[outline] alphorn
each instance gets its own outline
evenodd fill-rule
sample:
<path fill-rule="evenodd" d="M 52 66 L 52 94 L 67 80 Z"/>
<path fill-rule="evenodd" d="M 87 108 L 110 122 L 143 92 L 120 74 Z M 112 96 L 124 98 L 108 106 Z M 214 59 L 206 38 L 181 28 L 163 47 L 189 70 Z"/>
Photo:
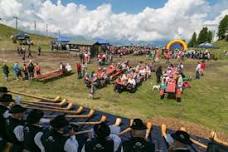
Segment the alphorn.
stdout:
<path fill-rule="evenodd" d="M 147 129 L 146 132 L 145 139 L 148 139 L 150 134 L 151 134 L 151 132 L 153 125 L 151 120 L 149 120 L 146 124 Z"/>
<path fill-rule="evenodd" d="M 49 105 L 44 105 L 32 103 L 26 102 L 22 102 L 22 104 L 26 104 L 25 105 L 37 107 L 47 109 L 51 111 L 52 109 L 61 110 L 71 110 L 73 107 L 73 103 L 69 103 L 67 106 L 67 107 L 64 108 L 51 106 Z"/>
<path fill-rule="evenodd" d="M 132 130 L 131 129 L 130 127 L 129 127 L 125 129 L 118 134 L 120 136 Z M 132 126 L 133 122 L 133 119 L 131 119 L 129 125 L 130 126 Z"/>
<path fill-rule="evenodd" d="M 32 109 L 36 109 L 44 111 L 53 112 L 57 112 L 69 114 L 76 114 L 74 115 L 80 114 L 83 110 L 83 106 L 81 106 L 75 111 L 63 109 L 53 109 L 43 108 L 32 106 L 25 106 L 28 108 Z"/>
<path fill-rule="evenodd" d="M 149 139 L 148 138 L 151 132 L 152 129 L 152 125 L 153 126 L 151 121 L 148 121 L 146 124 L 146 128 L 147 126 L 146 132 L 145 139 Z M 129 127 L 127 128 L 118 134 L 120 136 L 121 136 L 128 132 L 132 130 L 130 127 Z M 130 125 L 128 126 L 131 126 L 133 124 L 133 120 L 131 118 L 130 123 Z"/>
<path fill-rule="evenodd" d="M 107 119 L 108 118 L 104 115 L 102 115 L 100 120 L 99 121 L 91 122 L 72 122 L 69 124 L 78 125 L 94 125 L 99 124 L 106 121 Z"/>
<path fill-rule="evenodd" d="M 69 115 L 70 114 L 65 115 L 66 118 L 90 118 L 94 115 L 95 111 L 96 110 L 91 109 L 88 114 L 77 115 L 73 114 Z M 54 118 L 56 116 L 45 116 L 46 119 Z"/>
<path fill-rule="evenodd" d="M 67 99 L 63 99 L 61 102 L 57 103 L 48 102 L 42 101 L 22 101 L 25 103 L 37 104 L 41 105 L 45 105 L 45 107 L 50 106 L 56 106 L 61 107 L 69 103 L 65 100 Z"/>
<path fill-rule="evenodd" d="M 167 128 L 165 124 L 162 124 L 161 127 L 161 133 L 164 138 L 167 134 Z M 190 140 L 195 144 L 203 148 L 207 148 L 207 146 L 195 140 L 190 137 Z M 180 127 L 182 128 L 178 129 L 186 132 L 186 129 L 184 127 Z"/>
<path fill-rule="evenodd" d="M 90 129 L 89 130 L 79 131 L 80 132 L 75 132 L 75 135 L 78 135 L 88 133 L 90 133 L 94 130 Z M 115 122 L 116 123 L 112 125 L 119 126 L 121 124 L 122 120 L 121 118 L 117 118 Z"/>
<path fill-rule="evenodd" d="M 196 140 L 190 137 L 190 140 L 195 144 L 203 148 L 207 149 L 207 146 L 204 144 L 203 144 Z M 183 127 L 182 126 L 179 130 L 187 132 L 187 130 Z"/>
<path fill-rule="evenodd" d="M 52 102 L 57 102 L 61 99 L 60 98 L 59 96 L 54 99 L 55 100 L 51 99 L 40 97 L 37 96 L 24 93 L 22 93 L 14 91 L 7 91 L 13 94 L 20 95 L 28 97 L 42 100 Z"/>
<path fill-rule="evenodd" d="M 210 140 L 214 141 L 219 144 L 226 146 L 228 146 L 228 142 L 225 142 L 219 139 L 217 136 L 216 132 L 212 131 L 211 130 L 210 136 Z"/>
<path fill-rule="evenodd" d="M 80 115 L 68 115 L 70 114 L 65 115 L 65 117 L 70 118 L 90 118 L 94 115 L 95 111 L 96 110 L 91 109 L 88 114 Z"/>

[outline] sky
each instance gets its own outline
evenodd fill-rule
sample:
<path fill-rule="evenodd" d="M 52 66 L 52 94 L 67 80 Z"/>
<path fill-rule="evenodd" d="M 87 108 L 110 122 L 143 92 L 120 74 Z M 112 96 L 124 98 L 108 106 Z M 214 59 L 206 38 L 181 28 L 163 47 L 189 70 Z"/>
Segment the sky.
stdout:
<path fill-rule="evenodd" d="M 63 4 L 68 4 L 66 3 L 73 2 L 79 4 L 81 4 L 87 6 L 87 8 L 91 10 L 95 9 L 99 6 L 103 4 L 111 4 L 113 12 L 118 13 L 124 12 L 131 13 L 137 13 L 141 11 L 146 7 L 156 8 L 163 7 L 168 0 L 62 0 Z M 209 4 L 212 5 L 213 5 L 220 2 L 222 0 L 208 0 Z M 55 3 L 59 0 L 51 0 Z"/>
<path fill-rule="evenodd" d="M 58 31 L 66 35 L 80 35 L 89 38 L 101 38 L 111 40 L 147 41 L 156 41 L 173 39 L 178 38 L 189 40 L 193 32 L 199 32 L 204 25 L 212 24 L 216 26 L 219 22 L 228 12 L 228 0 L 0 0 L 0 17 L 5 24 L 15 26 L 15 20 L 12 18 L 15 16 L 19 17 L 18 26 L 22 29 L 34 30 L 34 21 L 36 21 L 36 31 L 44 32 L 46 29 L 46 25 L 48 25 L 48 33 L 58 33 Z"/>

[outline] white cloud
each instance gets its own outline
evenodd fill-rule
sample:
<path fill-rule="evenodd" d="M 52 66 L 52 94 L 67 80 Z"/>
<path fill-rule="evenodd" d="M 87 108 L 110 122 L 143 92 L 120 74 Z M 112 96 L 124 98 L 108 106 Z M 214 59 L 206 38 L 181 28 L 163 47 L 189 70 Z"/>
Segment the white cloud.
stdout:
<path fill-rule="evenodd" d="M 51 32 L 58 32 L 59 29 L 62 33 L 74 35 L 83 35 L 87 37 L 93 37 L 91 38 L 100 37 L 110 39 L 117 39 L 140 40 L 146 41 L 166 39 L 170 39 L 180 37 L 187 39 L 189 39 L 194 31 L 199 31 L 205 23 L 218 23 L 221 18 L 226 14 L 228 14 L 228 0 L 223 0 L 219 3 L 212 6 L 205 0 L 170 0 L 161 8 L 156 9 L 147 7 L 142 11 L 137 14 L 117 13 L 112 12 L 111 4 L 104 4 L 93 10 L 89 10 L 83 5 L 78 5 L 74 3 L 70 3 L 63 5 L 60 0 L 55 4 L 49 0 L 0 0 L 0 13 L 2 18 L 6 18 L 8 24 L 13 25 L 14 23 L 12 16 L 18 16 L 22 20 L 18 23 L 20 27 L 24 27 L 32 29 L 34 20 L 37 20 L 37 29 L 41 31 L 45 29 L 45 25 L 48 24 L 49 30 Z"/>

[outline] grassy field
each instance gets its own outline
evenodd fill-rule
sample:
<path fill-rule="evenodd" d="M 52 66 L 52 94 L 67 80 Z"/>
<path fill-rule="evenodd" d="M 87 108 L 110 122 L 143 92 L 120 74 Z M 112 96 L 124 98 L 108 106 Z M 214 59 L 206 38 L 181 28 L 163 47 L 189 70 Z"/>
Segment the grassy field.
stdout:
<path fill-rule="evenodd" d="M 13 75 L 11 71 L 10 76 L 11 80 L 9 82 L 5 82 L 2 77 L 2 72 L 0 72 L 0 84 L 8 87 L 12 90 L 19 91 L 45 97 L 52 97 L 61 96 L 82 105 L 129 118 L 139 117 L 144 119 L 165 120 L 162 118 L 169 119 L 174 119 L 181 122 L 191 122 L 199 126 L 219 131 L 228 135 L 228 84 L 227 86 L 228 78 L 228 63 L 227 58 L 222 55 L 224 50 L 228 50 L 228 42 L 217 42 L 216 44 L 221 48 L 213 51 L 217 52 L 221 56 L 221 60 L 215 61 L 210 61 L 207 66 L 206 75 L 200 80 L 194 80 L 191 82 L 192 88 L 184 90 L 183 100 L 181 103 L 177 103 L 173 100 L 166 99 L 162 101 L 160 99 L 158 91 L 153 91 L 152 87 L 155 83 L 155 75 L 153 74 L 152 78 L 143 83 L 134 94 L 126 93 L 118 94 L 113 91 L 113 85 L 109 85 L 102 89 L 96 91 L 96 100 L 92 100 L 88 99 L 88 91 L 81 80 L 76 79 L 76 74 L 46 83 L 44 83 L 33 81 L 19 81 L 13 80 Z M 56 58 L 53 54 L 45 52 L 45 59 L 37 59 L 40 63 L 43 69 L 50 69 L 50 67 L 55 68 L 57 67 L 60 59 L 52 60 Z M 194 71 L 197 61 L 187 60 L 185 63 L 185 73 L 190 76 L 194 77 Z M 7 48 L 15 47 L 9 40 L 5 40 L 7 36 L 4 39 L 0 40 L 0 49 Z M 43 38 L 35 35 L 34 41 L 46 46 L 51 38 Z M 122 59 L 123 60 L 127 59 L 134 63 L 145 59 L 145 57 L 135 57 L 129 56 Z M 72 65 L 79 60 L 72 57 L 65 57 L 64 62 L 69 60 Z M 18 59 L 15 52 L 7 63 L 11 64 Z M 97 69 L 97 64 L 89 64 L 89 71 Z M 164 65 L 164 61 L 158 64 Z M 4 53 L 0 50 L 0 55 Z M 4 35 L 9 35 L 12 33 L 4 34 Z M 5 56 L 6 60 L 9 56 Z"/>
<path fill-rule="evenodd" d="M 166 99 L 163 101 L 160 100 L 158 91 L 153 91 L 152 86 L 155 82 L 154 76 L 140 86 L 136 93 L 132 94 L 125 92 L 121 94 L 118 94 L 113 91 L 113 85 L 110 85 L 102 89 L 96 91 L 96 100 L 92 100 L 88 99 L 88 91 L 81 80 L 76 80 L 76 75 L 72 75 L 64 78 L 49 82 L 44 84 L 44 83 L 33 81 L 17 81 L 13 80 L 9 82 L 4 82 L 1 76 L 0 84 L 7 86 L 13 90 L 24 92 L 47 97 L 54 97 L 59 95 L 82 105 L 119 115 L 131 118 L 136 117 L 140 117 L 145 119 L 163 117 L 175 118 L 179 120 L 184 120 L 208 127 L 209 128 L 228 133 L 228 92 L 227 94 L 228 87 L 226 82 L 228 82 L 228 66 L 226 61 L 211 61 L 208 65 L 207 74 L 200 80 L 193 80 L 191 83 L 193 88 L 185 90 L 182 103 L 177 103 L 173 100 Z M 196 61 L 194 62 L 186 62 L 186 74 L 194 76 L 194 69 Z M 97 68 L 93 63 L 89 67 L 90 70 Z"/>

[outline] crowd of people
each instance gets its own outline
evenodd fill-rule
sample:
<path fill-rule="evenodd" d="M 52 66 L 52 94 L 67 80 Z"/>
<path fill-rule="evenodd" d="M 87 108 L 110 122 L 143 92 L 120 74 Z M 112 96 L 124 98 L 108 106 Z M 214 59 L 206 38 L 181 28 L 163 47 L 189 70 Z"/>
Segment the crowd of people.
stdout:
<path fill-rule="evenodd" d="M 16 50 L 18 55 L 21 56 L 23 61 L 25 61 L 26 57 L 29 59 L 29 58 L 33 58 L 31 47 L 31 45 L 29 45 L 28 44 L 27 49 L 25 45 L 20 45 L 18 46 L 17 46 Z M 40 56 L 41 54 L 41 50 L 42 50 L 41 46 L 38 46 L 37 51 L 38 51 L 37 55 Z"/>
<path fill-rule="evenodd" d="M 185 75 L 183 71 L 184 70 L 184 66 L 181 62 L 176 66 L 175 66 L 172 64 L 170 64 L 166 70 L 162 72 L 161 67 L 158 68 L 156 72 L 157 78 L 157 82 L 160 83 L 160 91 L 161 99 L 165 98 L 164 97 L 164 93 L 170 93 L 168 94 L 170 97 L 171 93 L 175 94 L 175 96 L 178 102 L 180 102 L 180 96 L 182 93 L 184 88 L 186 88 L 190 87 L 190 84 L 185 80 L 187 80 Z"/>
<path fill-rule="evenodd" d="M 185 57 L 192 59 L 205 60 L 210 60 L 211 59 L 211 55 L 210 51 L 207 50 L 203 51 L 199 50 L 201 51 L 191 50 L 193 51 L 188 51 L 185 53 Z"/>
<path fill-rule="evenodd" d="M 0 121 L 1 119 L 0 128 L 0 151 L 3 151 L 8 143 L 12 143 L 12 151 L 15 152 L 79 152 L 81 148 L 81 152 L 126 152 L 135 151 L 145 152 L 149 152 L 154 151 L 154 144 L 150 141 L 145 138 L 147 128 L 143 122 L 143 121 L 139 119 L 135 119 L 130 127 L 131 129 L 131 138 L 123 142 L 122 143 L 121 138 L 118 134 L 121 132 L 120 124 L 109 125 L 105 122 L 100 123 L 95 125 L 85 137 L 88 139 L 83 142 L 79 142 L 78 137 L 76 133 L 78 131 L 78 127 L 74 125 L 63 115 L 58 115 L 54 118 L 50 120 L 48 126 L 43 124 L 45 123 L 41 120 L 44 116 L 44 112 L 40 110 L 35 110 L 27 109 L 17 103 L 15 103 L 11 95 L 6 93 L 7 89 L 4 87 L 0 87 Z"/>
<path fill-rule="evenodd" d="M 12 67 L 12 69 L 14 76 L 16 80 L 22 79 L 23 80 L 30 80 L 37 76 L 41 74 L 41 68 L 39 64 L 37 63 L 33 63 L 33 62 L 31 59 L 28 64 L 24 63 L 25 64 L 21 65 L 17 62 L 14 63 Z M 3 63 L 2 69 L 4 77 L 4 79 L 8 81 L 9 79 L 10 69 L 8 65 L 6 64 L 8 63 Z"/>
<path fill-rule="evenodd" d="M 80 63 L 85 63 L 86 64 L 90 63 L 91 59 L 91 51 L 88 49 L 84 49 L 82 50 L 81 50 L 79 55 L 80 61 Z"/>
<path fill-rule="evenodd" d="M 129 135 L 122 139 L 123 134 L 121 131 L 121 122 L 116 121 L 116 123 L 112 125 L 107 124 L 107 122 L 96 123 L 90 130 L 81 130 L 82 128 L 76 125 L 67 119 L 65 115 L 59 114 L 52 118 L 47 119 L 44 112 L 42 110 L 25 108 L 13 99 L 11 94 L 7 94 L 8 90 L 4 87 L 0 87 L 0 151 L 25 152 L 155 152 L 158 147 L 156 149 L 156 139 L 152 140 L 146 124 L 140 119 L 134 119 L 127 131 Z M 174 131 L 168 133 L 165 125 L 161 125 L 161 138 L 167 145 L 167 151 L 172 152 L 199 152 L 198 147 L 203 145 L 191 138 L 184 128 Z M 226 151 L 227 147 L 215 145 L 217 147 L 212 147 L 211 150 L 221 148 Z M 82 134 L 78 134 L 78 132 L 83 132 Z"/>
<path fill-rule="evenodd" d="M 133 93 L 136 91 L 137 87 L 138 86 L 142 83 L 141 82 L 146 80 L 151 76 L 153 67 L 151 64 L 143 64 L 143 62 L 142 62 L 138 65 L 135 67 L 131 67 L 128 62 L 126 62 L 121 65 L 121 69 L 123 69 L 124 73 L 125 74 L 121 75 L 115 82 L 115 85 L 114 90 L 119 93 L 123 92 L 125 90 L 130 92 Z"/>

